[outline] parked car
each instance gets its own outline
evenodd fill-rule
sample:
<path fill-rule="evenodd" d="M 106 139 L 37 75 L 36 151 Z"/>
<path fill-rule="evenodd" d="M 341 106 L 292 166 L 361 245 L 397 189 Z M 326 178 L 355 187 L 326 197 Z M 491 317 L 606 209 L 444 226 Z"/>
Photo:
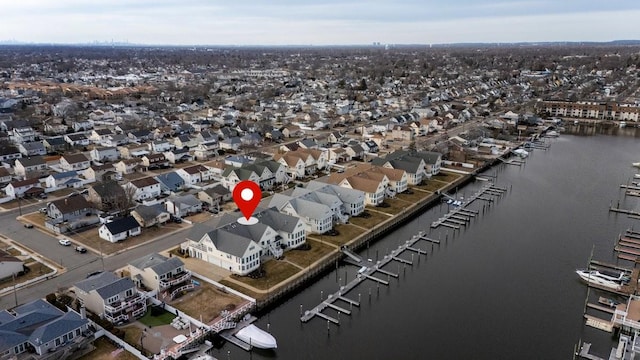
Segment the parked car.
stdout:
<path fill-rule="evenodd" d="M 25 223 L 24 226 L 25 228 L 30 229 L 34 227 L 35 226 L 31 223 Z"/>
<path fill-rule="evenodd" d="M 85 253 L 87 252 L 86 248 L 85 248 L 82 246 L 76 246 L 75 248 L 75 252 L 76 251 L 80 253 Z"/>
<path fill-rule="evenodd" d="M 46 193 L 42 193 L 38 196 L 42 199 L 47 199 L 48 195 Z"/>
<path fill-rule="evenodd" d="M 47 213 L 47 208 L 45 207 L 43 207 L 39 209 L 39 212 L 42 213 Z"/>
<path fill-rule="evenodd" d="M 69 239 L 65 238 L 61 238 L 60 240 L 59 238 L 59 244 L 65 246 L 69 246 L 71 245 L 71 241 Z"/>

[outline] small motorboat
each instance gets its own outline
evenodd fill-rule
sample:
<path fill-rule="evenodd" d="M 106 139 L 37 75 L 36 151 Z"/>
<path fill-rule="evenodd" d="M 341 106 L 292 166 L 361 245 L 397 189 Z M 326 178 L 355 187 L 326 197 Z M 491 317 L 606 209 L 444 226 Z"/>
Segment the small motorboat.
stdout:
<path fill-rule="evenodd" d="M 632 163 L 632 166 L 640 168 L 640 162 L 634 162 L 636 163 Z"/>
<path fill-rule="evenodd" d="M 276 340 L 272 335 L 252 324 L 238 331 L 235 335 L 237 338 L 252 346 L 263 349 L 273 349 L 277 348 L 277 344 Z"/>

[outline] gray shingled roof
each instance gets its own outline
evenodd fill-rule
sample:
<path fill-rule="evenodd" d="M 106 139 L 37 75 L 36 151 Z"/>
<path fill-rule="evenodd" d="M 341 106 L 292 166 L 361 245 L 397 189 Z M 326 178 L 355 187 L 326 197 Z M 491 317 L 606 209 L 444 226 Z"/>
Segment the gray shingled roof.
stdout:
<path fill-rule="evenodd" d="M 291 233 L 293 232 L 300 218 L 281 213 L 274 209 L 264 209 L 264 210 L 254 214 L 255 217 L 259 219 L 259 221 L 268 226 L 278 231 L 279 230 Z"/>
<path fill-rule="evenodd" d="M 216 248 L 221 251 L 238 257 L 242 257 L 252 242 L 251 239 L 238 235 L 229 232 L 221 229 L 217 229 L 207 233 L 207 235 Z"/>
<path fill-rule="evenodd" d="M 31 342 L 36 342 L 36 338 L 41 343 L 45 343 L 64 335 L 89 323 L 88 320 L 80 317 L 80 315 L 73 311 L 69 311 L 59 318 L 45 325 L 41 326 L 34 331 L 29 338 Z"/>
<path fill-rule="evenodd" d="M 179 258 L 175 257 L 168 258 L 159 254 L 155 253 L 154 254 L 148 255 L 135 260 L 129 263 L 131 265 L 141 270 L 143 270 L 147 268 L 151 268 L 156 274 L 165 274 L 174 270 L 177 268 L 184 266 L 184 264 Z"/>

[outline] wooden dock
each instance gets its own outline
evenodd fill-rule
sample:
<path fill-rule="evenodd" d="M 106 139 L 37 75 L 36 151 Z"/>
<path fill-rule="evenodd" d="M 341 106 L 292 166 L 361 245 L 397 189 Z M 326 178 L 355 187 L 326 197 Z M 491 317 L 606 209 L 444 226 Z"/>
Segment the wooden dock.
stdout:
<path fill-rule="evenodd" d="M 640 216 L 640 212 L 638 212 L 631 210 L 623 209 L 611 206 L 609 209 L 609 211 L 619 213 L 621 213 L 634 216 Z"/>
<path fill-rule="evenodd" d="M 461 226 L 467 226 L 471 218 L 476 216 L 479 212 L 474 210 L 468 209 L 466 207 L 476 200 L 486 201 L 492 204 L 495 200 L 495 197 L 501 197 L 508 189 L 498 187 L 491 183 L 484 186 L 473 195 L 467 199 L 458 207 L 452 209 L 442 217 L 432 223 L 430 228 L 436 228 L 440 226 L 448 227 L 458 231 Z"/>
<path fill-rule="evenodd" d="M 590 351 L 591 343 L 583 343 L 581 346 L 580 351 L 577 355 L 584 359 L 591 360 L 605 360 L 605 359 L 598 357 L 594 355 L 590 354 Z"/>
<path fill-rule="evenodd" d="M 346 294 L 365 280 L 371 280 L 383 285 L 389 285 L 388 281 L 373 276 L 374 273 L 379 272 L 388 276 L 397 278 L 398 275 L 381 268 L 393 261 L 398 261 L 410 265 L 414 263 L 398 256 L 405 252 L 417 252 L 419 256 L 427 252 L 414 246 L 418 241 L 431 241 L 420 232 L 383 257 L 381 260 L 374 263 L 371 261 L 363 261 L 361 257 L 346 248 L 341 249 L 346 256 L 345 262 L 352 264 L 361 268 L 355 278 L 348 283 L 338 289 L 335 293 L 331 294 L 319 304 L 312 309 L 308 310 L 301 314 L 301 322 L 307 322 L 317 316 L 337 325 L 339 325 L 339 320 L 323 313 L 322 311 L 328 308 L 335 310 L 340 314 L 350 315 L 352 311 L 334 304 L 338 300 L 342 301 L 352 306 L 359 306 L 360 302 L 345 297 Z"/>
<path fill-rule="evenodd" d="M 251 324 L 257 320 L 255 316 L 248 315 L 239 322 L 238 322 L 234 328 L 221 331 L 219 334 L 222 338 L 231 343 L 241 348 L 246 351 L 250 351 L 252 347 L 251 345 L 241 340 L 235 336 L 237 332 Z"/>

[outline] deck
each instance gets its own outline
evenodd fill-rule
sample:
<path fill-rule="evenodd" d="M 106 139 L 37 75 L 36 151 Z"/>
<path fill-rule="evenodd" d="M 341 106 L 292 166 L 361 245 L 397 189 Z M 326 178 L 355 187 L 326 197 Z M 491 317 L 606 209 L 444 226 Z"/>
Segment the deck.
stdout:
<path fill-rule="evenodd" d="M 452 209 L 442 217 L 432 223 L 430 228 L 435 228 L 442 226 L 458 230 L 463 226 L 468 226 L 472 218 L 479 214 L 479 211 L 468 209 L 466 207 L 477 200 L 487 201 L 490 205 L 496 200 L 495 198 L 503 195 L 508 189 L 498 187 L 491 183 L 484 186 L 473 195 L 462 203 L 459 207 L 455 207 Z"/>

